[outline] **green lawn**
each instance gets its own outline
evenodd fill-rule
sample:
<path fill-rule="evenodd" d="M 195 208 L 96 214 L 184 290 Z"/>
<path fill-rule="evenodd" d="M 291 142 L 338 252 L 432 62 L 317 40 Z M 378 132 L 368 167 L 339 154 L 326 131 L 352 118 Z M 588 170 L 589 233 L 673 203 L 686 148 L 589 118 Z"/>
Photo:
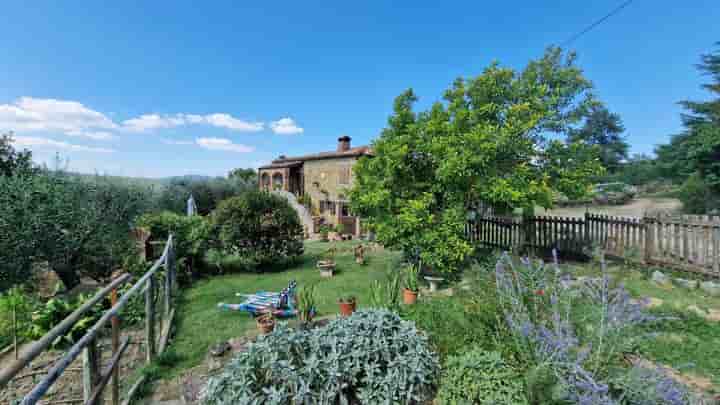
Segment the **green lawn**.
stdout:
<path fill-rule="evenodd" d="M 220 302 L 239 303 L 242 298 L 235 297 L 235 293 L 253 293 L 260 290 L 277 291 L 287 286 L 291 280 L 296 280 L 300 286 L 311 284 L 317 285 L 319 311 L 321 316 L 338 312 L 337 299 L 342 295 L 356 295 L 360 307 L 368 304 L 371 281 L 383 278 L 387 270 L 396 265 L 400 258 L 398 253 L 381 250 L 373 251 L 366 254 L 366 265 L 355 264 L 352 249 L 358 242 L 351 242 L 308 242 L 305 246 L 305 253 L 300 264 L 287 271 L 261 274 L 233 274 L 214 277 L 197 282 L 183 293 L 177 314 L 177 328 L 171 348 L 178 356 L 178 360 L 168 374 L 174 375 L 183 370 L 198 365 L 206 355 L 210 346 L 244 334 L 255 328 L 254 320 L 246 313 L 219 310 L 216 305 Z M 335 243 L 339 251 L 335 258 L 337 265 L 337 272 L 334 277 L 325 279 L 321 278 L 315 264 L 319 256 Z"/>

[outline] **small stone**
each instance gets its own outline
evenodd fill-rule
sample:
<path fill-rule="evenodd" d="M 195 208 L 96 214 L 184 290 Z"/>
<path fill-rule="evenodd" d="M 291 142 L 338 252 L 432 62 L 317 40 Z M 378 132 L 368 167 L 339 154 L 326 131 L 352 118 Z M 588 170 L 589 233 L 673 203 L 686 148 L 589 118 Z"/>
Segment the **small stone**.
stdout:
<path fill-rule="evenodd" d="M 684 288 L 689 289 L 697 289 L 699 284 L 697 280 L 690 280 L 679 278 L 674 278 L 673 281 L 676 284 Z"/>
<path fill-rule="evenodd" d="M 720 284 L 711 281 L 708 281 L 700 283 L 700 289 L 701 289 L 705 292 L 714 297 L 720 297 Z"/>
<path fill-rule="evenodd" d="M 219 357 L 225 354 L 227 351 L 231 349 L 231 345 L 227 342 L 222 342 L 211 347 L 210 352 L 211 356 L 215 357 Z"/>
<path fill-rule="evenodd" d="M 661 285 L 665 286 L 670 285 L 670 281 L 668 277 L 663 273 L 657 270 L 652 273 L 652 281 L 659 285 Z"/>

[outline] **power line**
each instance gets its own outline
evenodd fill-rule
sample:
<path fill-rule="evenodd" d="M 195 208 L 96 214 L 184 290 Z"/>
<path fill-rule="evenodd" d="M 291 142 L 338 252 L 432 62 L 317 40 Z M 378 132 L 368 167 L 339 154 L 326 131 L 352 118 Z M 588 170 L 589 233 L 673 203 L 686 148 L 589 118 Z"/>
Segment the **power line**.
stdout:
<path fill-rule="evenodd" d="M 587 27 L 583 30 L 577 33 L 562 43 L 561 42 L 560 48 L 565 47 L 596 27 L 604 22 L 628 6 L 634 0 L 627 0 L 604 16 Z"/>

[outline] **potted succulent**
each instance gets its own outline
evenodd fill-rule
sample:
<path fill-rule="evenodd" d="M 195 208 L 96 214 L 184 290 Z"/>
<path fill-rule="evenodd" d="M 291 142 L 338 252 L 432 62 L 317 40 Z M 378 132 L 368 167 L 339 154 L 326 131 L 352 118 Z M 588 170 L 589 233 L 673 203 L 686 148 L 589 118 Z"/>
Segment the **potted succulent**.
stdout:
<path fill-rule="evenodd" d="M 336 266 L 335 259 L 336 248 L 337 247 L 333 246 L 325 252 L 323 260 L 319 260 L 316 265 L 320 272 L 321 277 L 333 277 Z"/>
<path fill-rule="evenodd" d="M 353 296 L 344 297 L 340 297 L 338 301 L 341 315 L 346 317 L 351 315 L 356 309 L 356 298 Z"/>
<path fill-rule="evenodd" d="M 405 272 L 403 296 L 403 300 L 404 304 L 409 305 L 415 304 L 417 300 L 418 294 L 418 281 L 419 265 L 410 264 L 405 267 Z"/>
<path fill-rule="evenodd" d="M 305 286 L 300 289 L 296 297 L 296 304 L 301 328 L 306 328 L 312 321 L 316 313 L 316 292 L 315 285 L 308 285 L 310 286 Z"/>
<path fill-rule="evenodd" d="M 271 312 L 265 312 L 256 317 L 256 323 L 259 331 L 263 334 L 267 334 L 273 331 L 275 326 L 275 320 Z"/>

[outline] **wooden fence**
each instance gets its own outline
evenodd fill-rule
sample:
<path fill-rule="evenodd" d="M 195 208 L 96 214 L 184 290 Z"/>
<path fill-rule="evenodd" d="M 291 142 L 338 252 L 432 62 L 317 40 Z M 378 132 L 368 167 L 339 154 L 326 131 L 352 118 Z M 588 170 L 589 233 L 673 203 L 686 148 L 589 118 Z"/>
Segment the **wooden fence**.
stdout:
<path fill-rule="evenodd" d="M 517 251 L 530 254 L 547 255 L 553 249 L 566 256 L 588 256 L 595 247 L 601 248 L 609 254 L 629 259 L 671 266 L 686 270 L 720 276 L 720 217 L 696 216 L 674 216 L 662 215 L 639 218 L 619 217 L 586 213 L 583 218 L 573 217 L 537 216 L 529 218 L 481 217 L 466 223 L 466 236 L 472 242 L 486 247 Z"/>
<path fill-rule="evenodd" d="M 128 335 L 121 340 L 122 333 L 119 316 L 132 297 L 143 294 L 145 299 L 145 349 L 147 363 L 152 362 L 157 353 L 162 353 L 167 344 L 174 315 L 174 299 L 177 287 L 173 238 L 170 234 L 161 256 L 144 275 L 121 296 L 117 296 L 117 289 L 132 279 L 128 273 L 119 276 L 56 326 L 44 336 L 22 352 L 19 358 L 0 371 L 0 389 L 6 387 L 13 378 L 49 347 L 59 337 L 66 333 L 89 311 L 104 298 L 110 297 L 112 307 L 103 313 L 99 320 L 60 358 L 56 361 L 45 376 L 30 392 L 25 395 L 20 404 L 25 405 L 35 404 L 42 398 L 76 358 L 82 354 L 83 372 L 83 399 L 76 401 L 89 405 L 101 404 L 107 384 L 111 385 L 111 404 L 116 405 L 120 404 L 119 382 L 119 362 L 130 342 Z M 98 341 L 109 322 L 111 326 L 112 357 L 102 370 L 100 362 L 101 356 Z M 129 390 L 123 403 L 127 405 L 144 381 L 144 377 L 140 377 Z M 159 272 L 162 267 L 165 271 L 161 279 Z"/>

